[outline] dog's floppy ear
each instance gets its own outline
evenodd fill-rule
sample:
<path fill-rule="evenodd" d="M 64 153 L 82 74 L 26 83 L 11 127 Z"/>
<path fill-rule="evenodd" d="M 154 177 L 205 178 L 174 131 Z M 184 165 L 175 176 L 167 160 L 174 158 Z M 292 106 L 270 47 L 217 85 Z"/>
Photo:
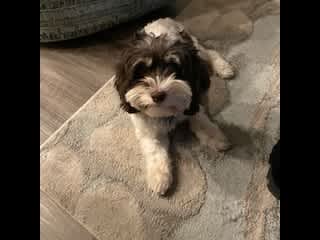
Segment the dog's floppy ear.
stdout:
<path fill-rule="evenodd" d="M 202 59 L 201 59 L 198 55 L 193 57 L 192 63 L 192 67 L 190 69 L 191 73 L 190 74 L 192 77 L 189 82 L 191 86 L 192 92 L 192 98 L 190 106 L 184 113 L 186 115 L 193 115 L 197 113 L 199 111 L 200 107 L 200 103 L 201 95 L 207 91 L 209 89 L 210 85 L 210 77 L 212 73 L 211 66 L 206 61 Z"/>
<path fill-rule="evenodd" d="M 133 107 L 125 100 L 125 95 L 132 83 L 134 76 L 135 72 L 139 66 L 145 64 L 145 58 L 141 54 L 142 51 L 140 46 L 144 46 L 149 40 L 150 42 L 152 38 L 145 33 L 144 29 L 142 29 L 137 31 L 133 34 L 133 38 L 131 40 L 124 49 L 121 54 L 120 61 L 116 65 L 115 69 L 116 67 L 115 87 L 119 94 L 121 102 L 121 108 L 129 113 L 136 113 L 140 111 Z"/>
<path fill-rule="evenodd" d="M 139 112 L 138 110 L 133 107 L 126 101 L 125 96 L 126 89 L 124 81 L 118 74 L 116 74 L 115 81 L 114 85 L 115 85 L 116 90 L 117 90 L 120 97 L 120 102 L 121 100 L 120 106 L 123 110 L 129 113 L 135 113 Z"/>
<path fill-rule="evenodd" d="M 133 107 L 126 101 L 125 97 L 126 91 L 127 93 L 129 86 L 130 88 L 130 83 L 132 79 L 132 67 L 128 61 L 129 61 L 128 55 L 124 52 L 121 57 L 120 61 L 116 64 L 116 69 L 114 85 L 119 95 L 121 103 L 120 102 L 120 107 L 125 111 L 129 113 L 135 113 L 139 112 L 138 110 Z"/>
<path fill-rule="evenodd" d="M 187 66 L 185 70 L 184 76 L 188 79 L 192 92 L 192 98 L 191 103 L 188 109 L 183 113 L 186 115 L 194 115 L 199 111 L 200 107 L 200 101 L 201 95 L 209 89 L 210 85 L 210 77 L 212 74 L 212 68 L 210 64 L 204 60 L 199 56 L 198 51 L 195 47 L 191 38 L 187 32 L 183 31 L 181 33 L 182 46 L 185 48 L 184 53 L 189 53 L 184 56 Z"/>

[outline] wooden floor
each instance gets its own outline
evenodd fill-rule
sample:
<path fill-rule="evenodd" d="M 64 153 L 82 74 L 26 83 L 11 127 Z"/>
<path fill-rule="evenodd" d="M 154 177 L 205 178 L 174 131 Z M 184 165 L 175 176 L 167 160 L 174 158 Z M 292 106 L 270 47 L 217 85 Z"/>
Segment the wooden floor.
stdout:
<path fill-rule="evenodd" d="M 116 58 L 118 51 L 114 44 L 110 40 L 100 44 L 94 45 L 87 44 L 79 46 L 67 47 L 40 47 L 40 138 L 40 144 L 46 139 L 56 130 L 94 94 L 113 74 L 113 63 Z"/>

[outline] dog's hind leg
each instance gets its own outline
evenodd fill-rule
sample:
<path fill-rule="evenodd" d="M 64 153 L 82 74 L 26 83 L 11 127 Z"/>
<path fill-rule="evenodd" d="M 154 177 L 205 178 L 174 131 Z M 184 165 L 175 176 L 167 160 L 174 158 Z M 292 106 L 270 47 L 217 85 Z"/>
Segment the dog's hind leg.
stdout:
<path fill-rule="evenodd" d="M 235 71 L 231 64 L 215 50 L 211 49 L 208 49 L 203 46 L 199 42 L 195 37 L 190 34 L 192 40 L 195 46 L 199 51 L 199 56 L 204 60 L 210 62 L 213 68 L 213 69 L 217 74 L 219 76 L 224 79 L 229 79 L 234 77 L 235 75 Z"/>
<path fill-rule="evenodd" d="M 196 114 L 190 118 L 190 127 L 192 132 L 196 135 L 200 142 L 200 144 L 205 145 L 217 151 L 223 151 L 227 150 L 231 148 L 231 145 L 228 140 L 220 129 L 215 123 L 211 122 L 207 115 L 206 115 L 203 107 L 201 105 L 200 111 Z"/>
<path fill-rule="evenodd" d="M 213 68 L 218 75 L 219 76 L 224 79 L 229 79 L 234 77 L 235 76 L 235 72 L 234 69 L 230 63 L 226 60 L 216 51 L 211 49 L 208 49 L 206 50 L 209 56 L 213 66 Z"/>

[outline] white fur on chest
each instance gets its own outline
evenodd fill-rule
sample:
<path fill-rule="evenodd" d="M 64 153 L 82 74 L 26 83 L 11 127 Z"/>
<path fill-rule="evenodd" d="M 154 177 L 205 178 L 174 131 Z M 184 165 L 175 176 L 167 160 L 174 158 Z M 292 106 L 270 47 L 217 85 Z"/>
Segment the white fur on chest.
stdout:
<path fill-rule="evenodd" d="M 139 114 L 134 114 L 130 115 L 132 122 L 135 127 L 136 133 L 138 137 L 146 136 L 155 137 L 161 135 L 165 135 L 167 134 L 174 129 L 175 129 L 178 124 L 188 119 L 188 117 L 182 114 L 171 118 L 153 118 L 137 113 Z"/>

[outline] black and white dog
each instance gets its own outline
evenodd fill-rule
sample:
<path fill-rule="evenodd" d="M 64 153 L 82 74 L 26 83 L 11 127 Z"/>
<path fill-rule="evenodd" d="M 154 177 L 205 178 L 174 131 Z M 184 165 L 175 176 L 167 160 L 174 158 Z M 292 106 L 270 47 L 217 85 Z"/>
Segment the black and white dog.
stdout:
<path fill-rule="evenodd" d="M 129 47 L 123 51 L 122 57 L 116 69 L 115 87 L 120 97 L 122 109 L 129 113 L 136 131 L 136 135 L 140 143 L 142 151 L 146 161 L 147 177 L 147 183 L 152 190 L 161 195 L 166 193 L 172 181 L 171 163 L 168 152 L 169 141 L 168 133 L 175 128 L 178 123 L 188 120 L 192 131 L 199 139 L 201 143 L 220 151 L 226 150 L 231 146 L 219 127 L 209 120 L 204 110 L 203 101 L 210 86 L 210 77 L 215 73 L 224 78 L 231 78 L 235 74 L 230 64 L 215 51 L 206 49 L 199 44 L 196 38 L 187 32 L 181 23 L 169 18 L 164 18 L 150 23 L 140 31 L 136 33 Z"/>

